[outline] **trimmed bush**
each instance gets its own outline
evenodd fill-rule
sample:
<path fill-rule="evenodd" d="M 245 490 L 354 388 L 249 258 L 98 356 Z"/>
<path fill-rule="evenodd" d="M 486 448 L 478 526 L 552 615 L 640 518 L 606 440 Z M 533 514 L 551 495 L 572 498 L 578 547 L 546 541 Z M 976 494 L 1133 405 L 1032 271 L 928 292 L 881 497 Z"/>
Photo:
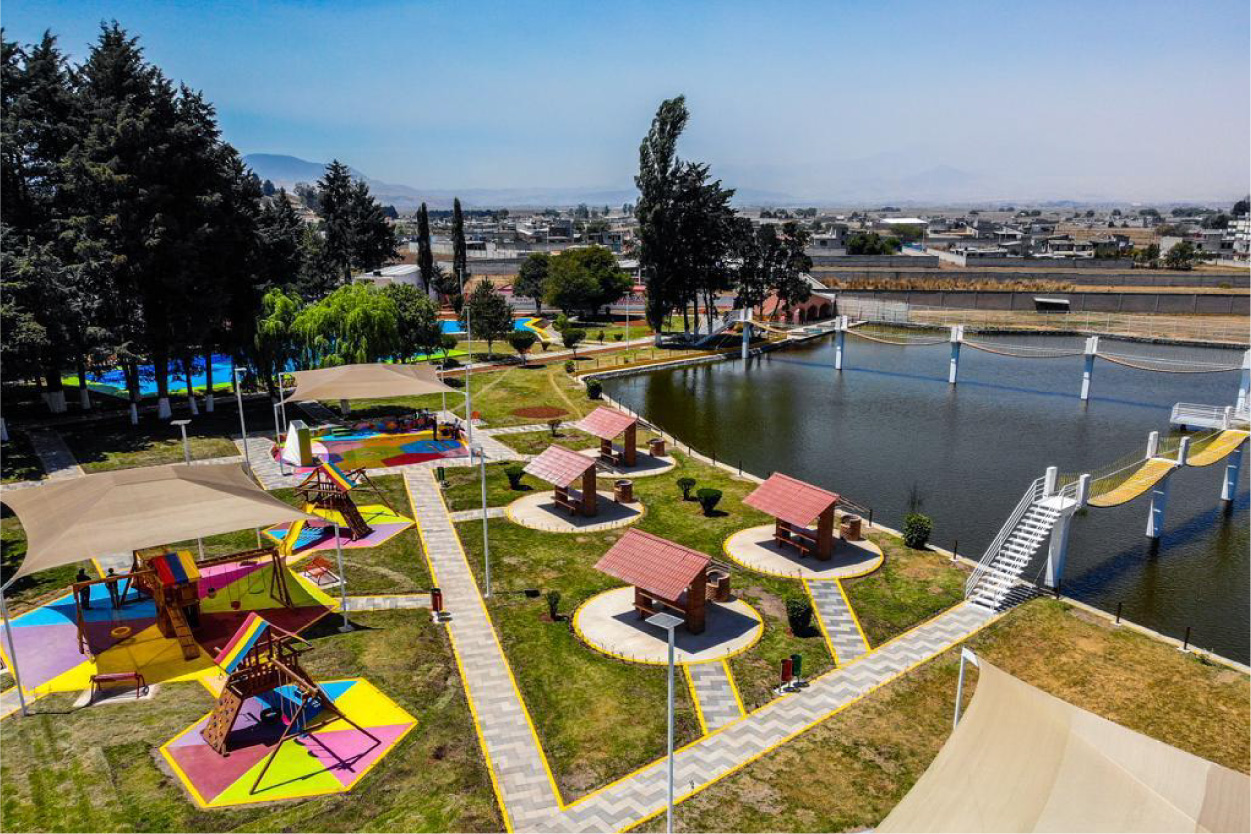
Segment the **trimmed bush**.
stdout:
<path fill-rule="evenodd" d="M 715 508 L 722 497 L 722 491 L 714 488 L 702 488 L 697 491 L 696 495 L 705 516 L 711 516 Z"/>
<path fill-rule="evenodd" d="M 614 333 L 614 341 L 621 342 L 624 338 L 624 334 L 620 332 Z"/>
<path fill-rule="evenodd" d="M 571 374 L 575 371 L 576 366 L 573 360 L 567 360 L 564 364 L 564 369 L 566 373 Z"/>
<path fill-rule="evenodd" d="M 605 339 L 605 331 L 601 329 L 597 333 L 597 341 L 602 345 Z"/>
<path fill-rule="evenodd" d="M 547 424 L 550 430 L 552 438 L 556 437 L 561 424 L 561 419 L 550 419 Z"/>
<path fill-rule="evenodd" d="M 559 604 L 561 600 L 561 593 L 557 590 L 550 590 L 545 593 L 545 598 L 548 608 L 550 618 L 556 622 L 559 618 Z"/>
<path fill-rule="evenodd" d="M 810 601 L 803 597 L 794 596 L 786 598 L 786 610 L 789 627 L 795 636 L 804 636 L 810 631 L 813 611 Z"/>
<path fill-rule="evenodd" d="M 601 398 L 602 390 L 602 384 L 597 380 L 589 380 L 586 385 L 586 389 L 588 398 L 594 400 L 598 400 Z"/>
<path fill-rule="evenodd" d="M 932 532 L 932 520 L 927 515 L 913 512 L 904 517 L 903 538 L 906 546 L 913 549 L 924 549 Z"/>
<path fill-rule="evenodd" d="M 514 464 L 509 466 L 504 470 L 509 482 L 510 489 L 515 491 L 521 489 L 522 485 L 522 480 L 525 473 L 523 467 L 519 465 Z"/>
<path fill-rule="evenodd" d="M 683 477 L 676 480 L 677 486 L 681 489 L 683 496 L 683 500 L 687 501 L 691 500 L 691 490 L 695 487 L 697 482 L 694 478 L 687 477 Z"/>

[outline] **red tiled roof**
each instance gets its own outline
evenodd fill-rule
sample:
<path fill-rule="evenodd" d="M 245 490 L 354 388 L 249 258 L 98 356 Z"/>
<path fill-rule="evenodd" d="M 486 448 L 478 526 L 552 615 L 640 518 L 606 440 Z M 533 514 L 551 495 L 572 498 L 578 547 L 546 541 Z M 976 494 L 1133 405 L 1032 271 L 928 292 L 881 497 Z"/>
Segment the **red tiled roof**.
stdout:
<path fill-rule="evenodd" d="M 595 566 L 598 570 L 666 600 L 676 601 L 698 575 L 706 569 L 711 560 L 704 554 L 651 534 L 632 528 L 607 552 Z"/>
<path fill-rule="evenodd" d="M 782 520 L 798 526 L 805 526 L 811 523 L 823 512 L 840 501 L 839 495 L 779 473 L 775 473 L 743 500 L 745 504 Z"/>
<path fill-rule="evenodd" d="M 602 439 L 611 439 L 625 431 L 628 427 L 637 422 L 635 418 L 615 410 L 603 407 L 599 407 L 593 412 L 574 425 L 574 427 Z"/>
<path fill-rule="evenodd" d="M 557 445 L 552 445 L 525 466 L 524 471 L 558 487 L 564 487 L 580 479 L 587 469 L 596 466 L 594 459 Z"/>

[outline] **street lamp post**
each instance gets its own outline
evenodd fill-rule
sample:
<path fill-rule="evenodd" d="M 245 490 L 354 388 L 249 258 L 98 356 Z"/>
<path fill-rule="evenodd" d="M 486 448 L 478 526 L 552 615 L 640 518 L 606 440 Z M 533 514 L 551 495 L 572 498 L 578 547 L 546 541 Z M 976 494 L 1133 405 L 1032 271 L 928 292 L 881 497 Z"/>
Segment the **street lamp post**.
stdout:
<path fill-rule="evenodd" d="M 667 716 L 667 785 L 666 830 L 667 834 L 673 833 L 674 780 L 674 678 L 675 656 L 675 628 L 684 622 L 681 618 L 665 612 L 661 612 L 648 617 L 646 623 L 666 630 L 668 642 Z"/>
<path fill-rule="evenodd" d="M 241 428 L 243 450 L 247 469 L 251 472 L 250 454 L 248 444 L 248 438 L 244 414 L 244 410 L 242 398 L 242 381 L 241 377 L 247 370 L 236 366 L 233 370 L 237 402 Z"/>
<path fill-rule="evenodd" d="M 280 433 L 280 415 L 279 404 L 275 403 L 273 407 L 275 433 L 274 440 L 275 448 L 277 452 L 276 456 L 280 473 L 285 476 L 286 475 L 284 461 L 284 457 L 282 453 L 282 445 Z"/>
<path fill-rule="evenodd" d="M 172 420 L 170 425 L 175 425 L 180 429 L 181 433 L 184 455 L 184 460 L 187 465 L 191 465 L 191 456 L 189 443 L 186 426 L 191 422 L 189 419 Z M 202 562 L 205 557 L 202 537 L 197 537 L 197 544 L 199 557 Z"/>
<path fill-rule="evenodd" d="M 9 668 L 13 677 L 20 707 L 21 714 L 25 716 L 29 714 L 28 707 L 23 690 L 17 663 L 17 654 L 7 609 L 4 599 L 4 593 L 7 588 L 7 584 L 0 588 L 0 617 L 3 621 L 3 627 L 9 650 Z"/>
<path fill-rule="evenodd" d="M 484 596 L 489 599 L 492 594 L 490 563 L 489 529 L 487 511 L 486 462 L 485 452 L 481 444 L 474 444 L 471 448 L 471 456 L 475 454 L 478 456 L 480 467 L 481 497 L 482 507 L 482 530 L 484 554 L 484 585 L 485 589 Z"/>
<path fill-rule="evenodd" d="M 473 417 L 470 379 L 473 360 L 472 349 L 472 309 L 465 295 L 464 282 L 464 272 L 462 268 L 458 273 L 461 302 L 465 311 L 467 354 L 467 362 L 465 368 L 464 380 L 467 433 L 467 443 L 472 444 L 474 440 L 473 427 Z"/>

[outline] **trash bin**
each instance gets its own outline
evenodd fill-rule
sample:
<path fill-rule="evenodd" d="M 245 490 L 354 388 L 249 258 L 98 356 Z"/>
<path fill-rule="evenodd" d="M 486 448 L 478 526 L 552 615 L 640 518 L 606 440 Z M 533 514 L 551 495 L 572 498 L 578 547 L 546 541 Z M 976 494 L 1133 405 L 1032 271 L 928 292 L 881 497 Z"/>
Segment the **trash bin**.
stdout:
<path fill-rule="evenodd" d="M 649 453 L 654 457 L 663 457 L 666 453 L 666 446 L 664 438 L 660 437 L 655 437 L 648 441 Z"/>
<path fill-rule="evenodd" d="M 847 515 L 842 518 L 840 525 L 840 534 L 843 539 L 849 541 L 858 541 L 862 539 L 862 519 L 857 515 Z"/>
<path fill-rule="evenodd" d="M 633 492 L 633 481 L 630 479 L 619 479 L 614 482 L 614 500 L 618 503 L 631 503 L 634 501 Z"/>

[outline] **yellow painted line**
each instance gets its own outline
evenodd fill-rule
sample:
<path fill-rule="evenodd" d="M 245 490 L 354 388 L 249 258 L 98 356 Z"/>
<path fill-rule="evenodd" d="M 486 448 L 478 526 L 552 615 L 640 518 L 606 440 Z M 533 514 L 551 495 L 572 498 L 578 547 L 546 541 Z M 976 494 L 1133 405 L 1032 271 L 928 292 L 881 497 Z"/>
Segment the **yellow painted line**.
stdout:
<path fill-rule="evenodd" d="M 689 668 L 683 666 L 683 672 L 687 682 L 691 698 L 701 730 L 701 736 L 706 736 L 708 733 L 708 729 L 701 704 L 699 700 Z"/>
<path fill-rule="evenodd" d="M 862 627 L 854 608 L 851 604 L 845 589 L 841 581 L 838 581 L 838 588 L 840 593 L 866 648 L 866 652 L 872 651 L 872 646 L 865 633 Z"/>
<path fill-rule="evenodd" d="M 724 670 L 741 717 L 745 716 L 747 712 L 735 680 L 730 666 L 728 660 L 723 660 Z"/>
<path fill-rule="evenodd" d="M 1224 458 L 1236 450 L 1251 436 L 1251 432 L 1236 430 L 1225 430 L 1202 450 L 1192 453 L 1187 457 L 1186 465 L 1194 467 L 1201 467 L 1210 465 Z"/>
<path fill-rule="evenodd" d="M 1094 507 L 1102 508 L 1120 505 L 1141 496 L 1170 473 L 1177 465 L 1176 461 L 1159 458 L 1150 458 L 1124 482 L 1115 488 L 1089 499 L 1088 504 Z"/>
<path fill-rule="evenodd" d="M 877 570 L 884 564 L 885 556 L 884 551 L 874 542 L 867 538 L 862 539 L 862 544 L 877 551 L 877 558 L 869 562 L 868 566 L 854 573 L 849 573 L 844 575 L 823 577 L 817 576 L 806 576 L 800 572 L 791 574 L 768 570 L 744 562 L 733 554 L 728 547 L 729 540 L 740 533 L 754 528 L 745 528 L 729 535 L 723 540 L 722 551 L 727 558 L 744 569 L 753 572 L 782 579 L 806 581 L 833 581 L 856 578 L 870 574 Z"/>

